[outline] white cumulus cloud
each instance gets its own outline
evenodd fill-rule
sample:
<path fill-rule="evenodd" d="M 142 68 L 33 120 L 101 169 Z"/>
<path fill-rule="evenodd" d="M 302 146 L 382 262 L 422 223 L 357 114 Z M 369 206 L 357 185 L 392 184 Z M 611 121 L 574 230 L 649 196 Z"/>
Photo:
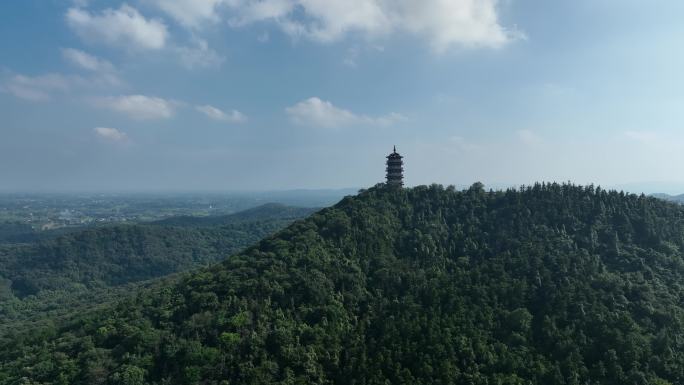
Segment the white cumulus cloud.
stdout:
<path fill-rule="evenodd" d="M 497 10 L 498 0 L 434 0 L 417 2 L 410 0 L 399 0 L 397 4 L 396 14 L 393 18 L 395 25 L 402 26 L 405 30 L 427 38 L 435 51 L 442 52 L 453 46 L 498 48 L 512 40 L 523 36 L 520 32 L 508 30 L 499 23 Z"/>
<path fill-rule="evenodd" d="M 114 142 L 124 142 L 128 140 L 127 134 L 115 128 L 101 127 L 97 127 L 93 129 L 97 136 L 103 139 Z"/>
<path fill-rule="evenodd" d="M 386 36 L 396 33 L 406 33 L 425 38 L 436 52 L 442 52 L 452 47 L 479 47 L 498 48 L 515 39 L 523 36 L 520 32 L 503 27 L 499 22 L 498 7 L 499 0 L 286 0 L 226 0 L 226 4 L 233 10 L 230 22 L 234 27 L 261 21 L 274 21 L 287 33 L 294 36 L 301 36 L 324 43 L 338 40 L 349 34 L 358 34 L 368 37 Z"/>
<path fill-rule="evenodd" d="M 319 127 L 329 128 L 359 125 L 365 125 L 388 126 L 405 119 L 402 115 L 395 113 L 377 117 L 356 114 L 350 111 L 334 106 L 331 102 L 322 100 L 317 97 L 312 97 L 287 108 L 286 112 L 294 123 L 301 125 Z"/>
<path fill-rule="evenodd" d="M 146 49 L 159 49 L 164 48 L 169 33 L 164 23 L 156 19 L 147 19 L 136 9 L 124 3 L 118 10 L 109 8 L 97 14 L 91 13 L 84 9 L 75 7 L 68 10 L 66 14 L 67 23 L 81 38 L 87 41 L 99 42 L 131 48 Z"/>
<path fill-rule="evenodd" d="M 196 28 L 200 27 L 205 23 L 209 22 L 214 23 L 218 22 L 220 19 L 218 12 L 218 7 L 226 0 L 152 0 L 153 4 L 173 18 L 181 24 L 187 27 Z"/>
<path fill-rule="evenodd" d="M 112 97 L 106 98 L 99 101 L 100 106 L 122 113 L 132 118 L 142 120 L 165 119 L 173 116 L 176 104 L 172 101 L 156 97 L 141 95 L 125 95 L 127 96 Z"/>
<path fill-rule="evenodd" d="M 197 106 L 196 109 L 210 118 L 215 120 L 220 121 L 235 123 L 241 123 L 246 121 L 247 117 L 242 113 L 240 111 L 234 110 L 227 112 L 222 111 L 222 110 L 210 105 L 203 105 L 201 106 Z"/>

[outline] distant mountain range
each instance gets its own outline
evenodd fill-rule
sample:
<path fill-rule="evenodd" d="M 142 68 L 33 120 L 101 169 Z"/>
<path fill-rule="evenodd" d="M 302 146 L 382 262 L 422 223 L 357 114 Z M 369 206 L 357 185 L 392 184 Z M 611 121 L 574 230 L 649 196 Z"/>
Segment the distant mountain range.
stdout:
<path fill-rule="evenodd" d="M 662 193 L 655 193 L 657 194 L 652 194 L 652 196 L 657 198 L 666 200 L 679 203 L 684 203 L 684 194 L 677 195 L 673 195 Z"/>
<path fill-rule="evenodd" d="M 316 208 L 290 206 L 278 203 L 268 203 L 233 214 L 217 216 L 206 216 L 202 217 L 190 216 L 181 216 L 173 217 L 153 222 L 151 224 L 170 226 L 179 226 L 183 227 L 194 226 L 217 226 L 249 222 L 254 222 L 268 220 L 292 220 L 307 216 L 320 209 Z"/>

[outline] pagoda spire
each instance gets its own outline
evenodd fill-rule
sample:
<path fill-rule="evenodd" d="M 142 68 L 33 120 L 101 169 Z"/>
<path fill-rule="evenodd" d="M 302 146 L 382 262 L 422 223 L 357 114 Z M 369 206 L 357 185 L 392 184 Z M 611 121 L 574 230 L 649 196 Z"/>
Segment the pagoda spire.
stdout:
<path fill-rule="evenodd" d="M 396 152 L 396 145 L 395 145 L 391 154 L 387 156 L 386 166 L 386 175 L 387 185 L 392 186 L 403 187 L 403 165 L 402 156 Z"/>

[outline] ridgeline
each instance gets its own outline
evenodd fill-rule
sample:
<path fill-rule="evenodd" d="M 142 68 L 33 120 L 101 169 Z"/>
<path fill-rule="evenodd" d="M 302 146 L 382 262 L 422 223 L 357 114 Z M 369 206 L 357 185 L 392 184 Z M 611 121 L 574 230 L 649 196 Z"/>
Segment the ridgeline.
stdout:
<path fill-rule="evenodd" d="M 477 183 L 464 192 L 435 185 L 407 189 L 374 187 L 296 223 L 223 262 L 140 291 L 135 297 L 73 316 L 69 321 L 14 334 L 0 343 L 0 384 L 432 384 L 566 384 L 684 384 L 684 208 L 658 199 L 571 185 L 543 184 L 500 192 L 487 192 Z"/>

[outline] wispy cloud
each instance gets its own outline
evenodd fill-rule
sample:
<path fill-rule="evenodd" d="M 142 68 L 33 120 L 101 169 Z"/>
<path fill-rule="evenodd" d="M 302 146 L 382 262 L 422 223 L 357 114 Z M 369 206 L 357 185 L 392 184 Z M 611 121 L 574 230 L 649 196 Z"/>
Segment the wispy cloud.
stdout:
<path fill-rule="evenodd" d="M 355 46 L 348 49 L 344 58 L 343 63 L 347 66 L 352 68 L 356 68 L 358 65 L 358 59 L 360 52 L 359 46 Z"/>
<path fill-rule="evenodd" d="M 449 136 L 449 142 L 455 146 L 458 150 L 463 151 L 472 151 L 481 150 L 483 147 L 480 145 L 471 142 L 460 136 Z"/>
<path fill-rule="evenodd" d="M 152 3 L 179 23 L 187 27 L 194 28 L 198 28 L 207 23 L 217 23 L 220 19 L 218 9 L 220 5 L 227 2 L 226 0 L 151 0 Z"/>
<path fill-rule="evenodd" d="M 652 144 L 661 142 L 662 139 L 661 136 L 654 132 L 650 131 L 625 131 L 625 136 L 630 139 L 643 144 Z"/>
<path fill-rule="evenodd" d="M 72 64 L 82 69 L 95 72 L 114 72 L 114 66 L 108 61 L 89 54 L 83 51 L 71 48 L 64 48 L 62 52 L 63 57 Z"/>
<path fill-rule="evenodd" d="M 530 146 L 537 146 L 543 144 L 543 139 L 535 132 L 531 130 L 526 129 L 516 131 L 519 140 L 524 144 Z"/>
<path fill-rule="evenodd" d="M 114 85 L 114 86 L 121 85 L 123 82 L 119 77 L 113 64 L 108 61 L 87 53 L 83 51 L 71 48 L 62 49 L 62 55 L 68 62 L 77 67 L 92 74 L 92 75 L 88 81 L 93 84 Z"/>
<path fill-rule="evenodd" d="M 142 95 L 127 95 L 125 96 L 111 97 L 97 100 L 97 104 L 103 107 L 126 115 L 134 119 L 144 120 L 165 119 L 171 118 L 174 114 L 177 103 L 172 101 L 161 98 Z"/>
<path fill-rule="evenodd" d="M 111 72 L 95 72 L 84 75 L 86 76 L 55 73 L 50 73 L 38 75 L 14 74 L 7 70 L 4 74 L 0 75 L 0 85 L 5 92 L 9 93 L 18 98 L 34 102 L 41 102 L 53 100 L 57 96 L 71 96 L 74 94 L 88 92 L 100 89 L 106 89 L 111 91 L 112 87 L 119 87 L 122 83 L 115 73 Z"/>
<path fill-rule="evenodd" d="M 400 121 L 405 120 L 405 117 L 397 113 L 392 113 L 382 116 L 374 117 L 356 114 L 348 110 L 334 106 L 331 102 L 322 100 L 317 97 L 312 97 L 285 109 L 285 111 L 293 122 L 300 125 L 329 128 L 347 126 L 364 125 L 388 126 Z"/>
<path fill-rule="evenodd" d="M 210 48 L 207 42 L 203 39 L 195 38 L 192 43 L 192 45 L 175 47 L 174 50 L 178 55 L 183 66 L 189 69 L 213 68 L 220 67 L 225 60 L 225 57 L 219 54 L 214 50 Z"/>
<path fill-rule="evenodd" d="M 99 13 L 93 13 L 78 7 L 70 8 L 65 15 L 67 23 L 84 41 L 102 43 L 128 48 L 157 50 L 165 47 L 168 35 L 167 27 L 163 22 L 157 19 L 147 19 L 136 9 L 124 3 L 117 9 L 108 8 Z"/>
<path fill-rule="evenodd" d="M 269 42 L 270 38 L 270 35 L 268 31 L 266 31 L 262 33 L 257 37 L 257 41 L 261 43 L 265 43 Z"/>
<path fill-rule="evenodd" d="M 97 127 L 93 129 L 93 130 L 97 136 L 107 141 L 116 142 L 125 142 L 129 140 L 127 134 L 115 128 L 101 127 Z"/>
<path fill-rule="evenodd" d="M 225 112 L 217 108 L 210 105 L 204 105 L 202 106 L 197 106 L 196 110 L 204 114 L 210 118 L 219 121 L 234 123 L 242 123 L 246 121 L 247 117 L 241 112 L 236 110 L 232 110 L 228 112 Z"/>
<path fill-rule="evenodd" d="M 3 88 L 8 92 L 18 98 L 34 102 L 45 101 L 52 99 L 52 95 L 57 92 L 64 92 L 68 91 L 72 83 L 80 79 L 73 77 L 69 77 L 59 74 L 52 74 L 33 76 L 28 76 L 19 74 L 10 76 L 4 83 Z"/>

